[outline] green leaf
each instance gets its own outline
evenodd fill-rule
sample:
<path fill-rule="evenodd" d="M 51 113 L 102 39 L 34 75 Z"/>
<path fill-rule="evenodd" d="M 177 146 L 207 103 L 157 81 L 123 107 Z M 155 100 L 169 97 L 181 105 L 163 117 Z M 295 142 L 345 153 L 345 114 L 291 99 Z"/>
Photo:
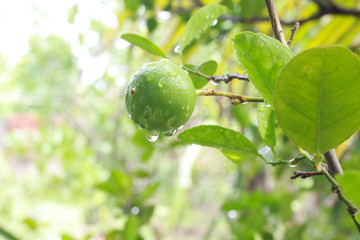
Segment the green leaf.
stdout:
<path fill-rule="evenodd" d="M 138 236 L 138 229 L 140 226 L 139 222 L 139 218 L 138 217 L 134 215 L 130 215 L 129 218 L 125 224 L 125 227 L 123 231 L 123 239 L 130 240 L 136 240 Z"/>
<path fill-rule="evenodd" d="M 156 181 L 156 182 L 151 183 L 140 193 L 135 202 L 136 205 L 140 205 L 149 198 L 153 195 L 160 185 L 160 182 Z"/>
<path fill-rule="evenodd" d="M 120 197 L 120 196 L 126 200 L 127 199 L 131 196 L 132 190 L 133 184 L 132 186 L 132 181 L 131 176 L 124 173 L 120 171 L 116 171 L 115 170 L 111 171 L 110 177 L 105 181 L 95 186 L 98 188 L 110 194 Z"/>
<path fill-rule="evenodd" d="M 259 103 L 261 104 L 258 104 L 257 113 L 257 118 L 258 128 L 261 136 L 264 141 L 270 148 L 274 148 L 276 144 L 275 127 L 275 117 L 274 110 L 269 106 L 263 103 Z"/>
<path fill-rule="evenodd" d="M 293 53 L 289 49 L 289 48 L 282 44 L 277 40 L 261 33 L 243 32 L 244 33 L 237 34 L 233 40 L 234 49 L 242 67 L 252 83 L 253 83 L 255 87 L 264 98 L 267 103 L 273 106 L 273 93 L 276 81 L 283 66 L 293 57 Z"/>
<path fill-rule="evenodd" d="M 140 208 L 139 218 L 140 222 L 139 224 L 142 225 L 148 223 L 151 219 L 152 216 L 154 212 L 154 206 L 150 206 L 148 207 Z"/>
<path fill-rule="evenodd" d="M 204 74 L 209 76 L 214 74 L 216 72 L 217 66 L 217 62 L 212 60 L 211 60 L 202 64 L 198 67 L 193 65 L 187 64 L 184 65 L 185 67 L 194 71 L 198 71 Z M 208 82 L 209 81 L 205 78 L 193 73 L 189 71 L 189 75 L 192 80 L 194 85 L 196 89 L 200 89 L 205 86 Z"/>
<path fill-rule="evenodd" d="M 246 18 L 250 18 L 254 16 L 258 16 L 261 15 L 262 11 L 263 10 L 265 6 L 265 2 L 262 0 L 241 0 L 240 3 L 240 13 L 242 17 Z"/>
<path fill-rule="evenodd" d="M 331 46 L 310 49 L 303 52 L 292 59 L 283 69 L 280 75 L 276 86 L 274 95 L 275 107 L 275 114 L 280 126 L 293 142 L 305 150 L 311 153 L 321 154 L 335 147 L 347 139 L 358 130 L 360 123 L 360 59 L 348 49 L 340 46 Z"/>
<path fill-rule="evenodd" d="M 231 108 L 232 114 L 237 121 L 239 122 L 242 127 L 249 127 L 252 125 L 250 115 L 252 110 L 252 106 L 249 104 L 243 105 L 245 104 L 239 104 L 237 105 L 233 105 Z"/>
<path fill-rule="evenodd" d="M 211 60 L 206 62 L 205 62 L 200 65 L 199 67 L 199 71 L 204 74 L 209 75 L 209 76 L 214 74 L 215 73 L 218 66 L 217 62 L 213 60 Z"/>
<path fill-rule="evenodd" d="M 141 48 L 154 55 L 159 56 L 166 58 L 168 58 L 167 57 L 159 47 L 150 40 L 141 36 L 137 34 L 130 33 L 126 33 L 121 35 L 121 38 L 131 43 L 132 44 L 137 46 Z"/>
<path fill-rule="evenodd" d="M 196 74 L 189 71 L 188 72 L 189 76 L 191 79 L 195 88 L 198 89 L 200 89 L 208 83 L 207 79 L 200 76 Z M 199 71 L 198 67 L 194 65 L 188 64 L 184 64 L 184 67 L 193 71 Z"/>
<path fill-rule="evenodd" d="M 140 1 L 138 0 L 124 0 L 125 6 L 127 9 L 133 12 L 135 12 L 138 8 L 140 4 Z"/>
<path fill-rule="evenodd" d="M 204 146 L 213 147 L 218 149 L 224 153 L 224 155 L 234 162 L 238 163 L 244 159 L 249 158 L 253 158 L 259 156 L 256 148 L 251 141 L 241 134 L 233 130 L 225 128 L 215 125 L 203 125 L 186 130 L 177 136 L 182 141 L 188 144 L 196 144 Z"/>
<path fill-rule="evenodd" d="M 348 170 L 350 171 L 345 171 L 343 175 L 338 175 L 337 174 L 336 179 L 340 185 L 346 197 L 347 196 L 359 209 L 360 205 L 360 196 L 359 192 L 360 186 L 360 171 L 354 170 Z"/>
<path fill-rule="evenodd" d="M 62 234 L 61 236 L 61 240 L 74 240 L 74 238 L 66 234 Z"/>
<path fill-rule="evenodd" d="M 222 15 L 227 12 L 227 8 L 224 6 L 216 4 L 209 4 L 199 9 L 190 19 L 187 23 L 180 43 L 181 49 L 181 53 L 185 48 L 186 46 L 190 44 L 193 40 L 198 39 L 201 35 L 203 33 L 213 24 L 214 20 L 218 19 Z"/>
<path fill-rule="evenodd" d="M 150 33 L 154 31 L 156 28 L 158 24 L 157 20 L 155 19 L 157 18 L 152 17 L 150 19 L 149 17 L 146 21 L 146 24 L 148 29 Z"/>

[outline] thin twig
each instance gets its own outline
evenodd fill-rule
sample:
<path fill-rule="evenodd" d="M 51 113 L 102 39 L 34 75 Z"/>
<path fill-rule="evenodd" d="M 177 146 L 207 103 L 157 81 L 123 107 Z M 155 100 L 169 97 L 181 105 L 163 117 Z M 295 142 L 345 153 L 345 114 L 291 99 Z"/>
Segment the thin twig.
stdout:
<path fill-rule="evenodd" d="M 276 8 L 274 0 L 265 0 L 269 16 L 270 21 L 271 23 L 275 38 L 285 45 L 286 47 L 287 45 L 287 44 L 282 28 L 278 14 Z"/>
<path fill-rule="evenodd" d="M 295 179 L 299 177 L 303 179 L 314 176 L 319 175 L 324 175 L 320 172 L 314 171 L 295 171 L 293 176 L 290 177 L 290 179 Z"/>
<path fill-rule="evenodd" d="M 337 194 L 339 200 L 345 203 L 347 207 L 347 210 L 349 214 L 354 222 L 360 234 L 360 223 L 356 220 L 355 215 L 358 211 L 358 210 L 351 200 L 349 199 L 344 195 L 340 186 L 337 182 L 326 169 L 327 169 L 326 166 L 322 166 L 320 172 L 314 171 L 307 172 L 305 171 L 295 171 L 293 176 L 289 177 L 292 179 L 300 178 L 304 179 L 310 177 L 318 175 L 324 175 L 332 185 L 332 191 Z"/>
<path fill-rule="evenodd" d="M 230 92 L 226 92 L 213 90 L 202 89 L 204 90 L 196 90 L 196 95 L 199 96 L 218 96 L 227 97 L 232 100 L 231 104 L 235 105 L 238 104 L 242 104 L 250 102 L 264 102 L 264 99 L 261 97 L 254 97 L 242 95 Z"/>
<path fill-rule="evenodd" d="M 242 80 L 247 81 L 249 81 L 249 78 L 245 76 L 238 73 L 232 73 L 234 74 L 229 74 L 218 76 L 214 75 L 210 76 L 206 79 L 211 80 L 217 83 L 218 83 L 222 81 L 225 81 L 223 82 L 228 83 L 234 79 Z"/>
<path fill-rule="evenodd" d="M 211 76 L 201 73 L 200 71 L 191 69 L 186 67 L 187 66 L 182 66 L 183 69 L 187 71 L 197 75 L 201 77 L 205 78 L 209 81 L 214 81 L 212 82 L 218 83 L 222 81 L 226 83 L 228 83 L 234 79 L 242 80 L 245 81 L 249 81 L 249 78 L 246 76 L 242 75 L 238 73 L 228 74 L 219 76 L 215 75 L 211 75 Z"/>
<path fill-rule="evenodd" d="M 299 22 L 297 22 L 294 24 L 294 28 L 291 29 L 291 34 L 289 39 L 287 43 L 288 46 L 290 47 L 295 37 L 295 35 L 298 30 L 300 26 Z"/>
<path fill-rule="evenodd" d="M 358 221 L 356 220 L 355 215 L 358 211 L 357 207 L 353 204 L 351 200 L 349 199 L 344 195 L 342 190 L 340 186 L 337 182 L 324 167 L 323 169 L 322 167 L 321 172 L 328 180 L 332 185 L 332 191 L 337 194 L 339 200 L 343 201 L 346 205 L 347 206 L 347 210 L 349 214 L 353 220 L 356 226 L 359 233 L 360 233 L 360 225 Z"/>

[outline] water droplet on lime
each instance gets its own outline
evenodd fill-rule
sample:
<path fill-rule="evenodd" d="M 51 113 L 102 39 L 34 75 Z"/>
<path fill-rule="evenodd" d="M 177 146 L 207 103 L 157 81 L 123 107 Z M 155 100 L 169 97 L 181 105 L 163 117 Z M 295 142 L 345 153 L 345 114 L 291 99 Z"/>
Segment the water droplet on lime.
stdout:
<path fill-rule="evenodd" d="M 172 129 L 168 131 L 163 133 L 165 137 L 166 136 L 169 137 L 169 136 L 173 136 L 176 132 L 178 130 L 174 129 Z"/>
<path fill-rule="evenodd" d="M 154 134 L 154 133 L 150 131 L 146 131 L 146 136 L 147 140 L 151 142 L 155 142 L 158 138 L 159 134 Z"/>
<path fill-rule="evenodd" d="M 171 71 L 166 73 L 168 74 L 168 75 L 172 77 L 177 77 L 177 74 L 175 72 Z"/>

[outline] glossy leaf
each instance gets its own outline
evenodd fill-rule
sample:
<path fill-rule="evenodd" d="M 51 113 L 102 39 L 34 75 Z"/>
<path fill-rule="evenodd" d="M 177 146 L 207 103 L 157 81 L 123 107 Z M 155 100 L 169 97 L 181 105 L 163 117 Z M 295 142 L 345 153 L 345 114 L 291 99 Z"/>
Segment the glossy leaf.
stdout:
<path fill-rule="evenodd" d="M 257 113 L 257 118 L 258 128 L 261 136 L 264 141 L 270 148 L 274 148 L 276 144 L 275 127 L 275 117 L 274 110 L 269 106 L 263 103 L 259 103 L 261 104 L 258 104 Z"/>
<path fill-rule="evenodd" d="M 159 56 L 166 58 L 168 58 L 167 57 L 159 47 L 150 40 L 141 36 L 137 34 L 130 33 L 126 33 L 121 35 L 121 38 L 131 43 L 132 44 L 137 46 L 141 48 L 154 55 Z"/>
<path fill-rule="evenodd" d="M 258 91 L 264 97 L 265 101 L 271 105 L 273 105 L 273 93 L 276 81 L 283 66 L 293 57 L 293 53 L 289 49 L 289 48 L 282 44 L 277 40 L 261 33 L 243 32 L 244 33 L 237 34 L 233 40 L 234 49 L 236 54 L 245 73 Z"/>
<path fill-rule="evenodd" d="M 185 64 L 185 67 L 195 71 L 198 71 L 204 74 L 209 76 L 214 74 L 216 72 L 217 66 L 217 62 L 212 60 L 211 60 L 204 63 L 199 66 L 198 67 L 193 65 L 187 64 Z M 200 89 L 205 86 L 208 82 L 209 81 L 205 78 L 195 74 L 189 71 L 189 75 L 192 80 L 194 85 L 196 89 Z"/>
<path fill-rule="evenodd" d="M 345 195 L 358 207 L 360 207 L 360 196 L 359 192 L 360 186 L 360 171 L 354 170 L 344 171 L 346 172 L 342 175 L 337 175 L 336 178 L 342 189 Z"/>
<path fill-rule="evenodd" d="M 205 74 L 208 75 L 213 75 L 215 73 L 218 66 L 217 62 L 213 60 L 208 61 L 203 63 L 199 66 L 199 70 L 200 72 Z"/>
<path fill-rule="evenodd" d="M 309 49 L 293 58 L 284 68 L 279 77 L 275 90 L 274 98 L 275 102 L 275 114 L 280 126 L 293 142 L 305 150 L 311 153 L 321 154 L 340 144 L 347 139 L 358 130 L 360 123 L 360 59 L 347 48 L 339 46 L 332 46 Z"/>
<path fill-rule="evenodd" d="M 244 136 L 240 133 L 230 129 L 221 127 L 216 125 L 203 125 L 186 130 L 180 134 L 179 134 L 178 138 L 182 141 L 189 144 L 197 144 L 203 146 L 213 147 L 218 149 L 224 153 L 224 155 L 234 162 L 237 163 L 244 159 L 251 158 L 258 156 L 257 150 L 251 141 Z"/>
<path fill-rule="evenodd" d="M 217 19 L 222 15 L 227 12 L 227 8 L 224 6 L 216 4 L 209 4 L 199 9 L 190 19 L 187 23 L 184 32 L 180 45 L 181 47 L 181 53 L 185 48 L 186 46 L 190 44 L 193 40 L 198 39 L 201 35 L 203 33 L 211 26 L 212 26 L 213 22 Z"/>

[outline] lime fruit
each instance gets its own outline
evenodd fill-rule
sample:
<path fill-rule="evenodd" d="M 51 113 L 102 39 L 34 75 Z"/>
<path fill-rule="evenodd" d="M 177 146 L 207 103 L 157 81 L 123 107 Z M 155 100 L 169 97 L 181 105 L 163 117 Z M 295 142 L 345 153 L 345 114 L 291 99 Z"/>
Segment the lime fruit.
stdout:
<path fill-rule="evenodd" d="M 169 136 L 174 135 L 175 131 L 188 121 L 194 110 L 195 104 L 196 91 L 188 74 L 182 68 L 166 59 L 160 61 L 148 63 L 139 68 L 130 80 L 126 88 L 125 97 L 126 105 L 129 116 L 134 122 L 138 128 L 147 130 L 147 136 L 150 141 L 155 141 L 160 133 Z"/>

